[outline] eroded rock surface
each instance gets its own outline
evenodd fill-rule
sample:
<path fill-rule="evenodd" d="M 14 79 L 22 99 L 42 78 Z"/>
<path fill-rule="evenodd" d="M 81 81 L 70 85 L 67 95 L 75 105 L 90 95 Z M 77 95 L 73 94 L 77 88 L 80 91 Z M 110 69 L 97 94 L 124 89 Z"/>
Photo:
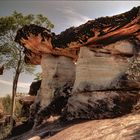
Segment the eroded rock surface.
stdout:
<path fill-rule="evenodd" d="M 113 119 L 95 120 L 82 123 L 78 124 L 76 124 L 60 132 L 48 139 L 47 140 L 139 140 L 140 138 L 140 115 L 132 115 L 134 114 L 118 118 Z M 47 139 L 43 139 L 45 140 Z"/>
<path fill-rule="evenodd" d="M 43 77 L 42 81 L 39 95 L 40 97 L 40 104 L 42 108 L 48 106 L 50 104 L 54 97 L 54 92 L 59 88 L 61 88 L 65 86 L 66 84 L 72 86 L 74 84 L 75 78 L 75 65 L 72 60 L 73 59 L 62 56 L 57 57 L 49 54 L 48 55 L 44 55 L 42 58 L 42 77 Z"/>
<path fill-rule="evenodd" d="M 109 119 L 95 120 L 86 121 L 82 120 L 67 123 L 59 123 L 53 122 L 55 123 L 49 123 L 45 124 L 41 127 L 38 129 L 27 132 L 19 136 L 8 139 L 6 140 L 42 140 L 40 139 L 45 140 L 139 140 L 140 136 L 140 114 L 132 113 L 121 117 Z"/>
<path fill-rule="evenodd" d="M 28 63 L 37 64 L 41 62 L 43 79 L 33 107 L 35 111 L 33 115 L 29 115 L 35 120 L 35 124 L 39 125 L 45 117 L 51 117 L 57 109 L 61 116 L 67 120 L 80 119 L 82 118 L 87 119 L 98 119 L 119 117 L 131 112 L 133 110 L 133 106 L 137 103 L 140 97 L 139 91 L 140 89 L 140 57 L 139 53 L 140 49 L 140 37 L 139 39 L 140 29 L 140 6 L 120 15 L 92 20 L 76 28 L 72 27 L 63 32 L 59 35 L 53 35 L 50 31 L 45 28 L 34 25 L 26 26 L 19 30 L 16 37 L 16 41 L 25 48 L 25 57 Z M 91 121 L 75 125 L 71 127 L 66 125 L 68 128 L 52 138 L 69 140 L 100 139 L 137 139 L 137 130 L 139 130 L 139 115 L 130 115 L 120 118 L 103 120 L 99 121 Z M 53 126 L 47 129 L 49 133 L 54 132 L 57 128 L 63 130 L 62 125 L 51 125 Z M 76 66 L 72 62 L 77 60 Z M 71 85 L 73 89 L 71 93 Z M 33 58 L 37 58 L 34 61 Z M 42 106 L 39 109 L 38 106 Z"/>
<path fill-rule="evenodd" d="M 131 112 L 133 105 L 137 103 L 137 102 L 140 97 L 139 91 L 140 85 L 140 79 L 139 77 L 140 73 L 139 69 L 137 72 L 138 66 L 134 68 L 136 70 L 132 71 L 133 65 L 133 59 L 139 59 L 139 57 L 135 57 L 134 53 L 135 49 L 133 44 L 125 40 L 124 40 L 111 44 L 101 49 L 97 49 L 97 52 L 90 50 L 90 48 L 84 47 L 80 49 L 79 58 L 76 65 L 76 77 L 73 90 L 72 95 L 68 100 L 66 115 L 68 119 L 81 118 L 95 119 L 95 118 L 99 119 L 104 118 L 110 118 L 115 117 Z M 112 50 L 114 51 L 119 50 L 116 56 L 110 52 L 106 52 L 111 48 L 116 48 Z M 130 55 L 123 56 L 128 53 Z M 132 74 L 134 77 L 130 78 Z M 140 63 L 138 60 L 137 65 Z"/>

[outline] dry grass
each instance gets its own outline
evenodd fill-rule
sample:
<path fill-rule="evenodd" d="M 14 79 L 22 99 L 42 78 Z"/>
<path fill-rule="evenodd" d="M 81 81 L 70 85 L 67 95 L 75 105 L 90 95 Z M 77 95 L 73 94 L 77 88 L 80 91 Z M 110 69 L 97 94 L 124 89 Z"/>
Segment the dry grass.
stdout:
<path fill-rule="evenodd" d="M 5 96 L 7 97 L 1 97 L 0 100 L 0 140 L 3 140 L 4 139 L 10 134 L 11 130 L 10 122 L 8 122 L 8 124 L 3 123 L 5 122 L 5 119 L 8 114 L 9 115 L 10 115 L 11 107 L 11 99 L 10 95 Z M 17 101 L 19 100 L 16 100 L 15 107 L 15 114 L 14 112 L 15 117 L 14 119 L 19 122 L 21 119 L 20 115 L 21 109 L 21 104 Z"/>
<path fill-rule="evenodd" d="M 12 105 L 11 101 L 11 97 L 12 96 L 8 95 L 5 97 L 1 97 L 0 100 L 0 110 L 2 110 L 5 115 L 10 115 L 11 107 L 11 103 Z M 14 113 L 16 118 L 19 118 L 20 117 L 21 107 L 22 107 L 18 100 L 16 100 L 15 105 L 15 112 Z"/>

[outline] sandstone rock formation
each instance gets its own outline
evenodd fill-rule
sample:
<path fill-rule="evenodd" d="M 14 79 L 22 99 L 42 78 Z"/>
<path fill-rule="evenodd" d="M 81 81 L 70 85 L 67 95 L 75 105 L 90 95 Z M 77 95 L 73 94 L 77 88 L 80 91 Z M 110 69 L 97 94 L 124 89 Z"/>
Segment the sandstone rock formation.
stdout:
<path fill-rule="evenodd" d="M 17 136 L 6 140 L 18 140 L 16 139 L 25 140 L 72 140 L 119 140 L 139 140 L 140 134 L 140 114 L 128 114 L 130 115 L 125 115 L 125 116 L 112 119 L 92 120 L 79 121 L 75 122 L 71 122 L 64 124 L 53 122 L 55 123 L 48 123 L 38 129 L 29 131 L 19 136 Z"/>
<path fill-rule="evenodd" d="M 41 64 L 42 68 L 42 79 L 41 86 L 37 93 L 37 97 L 33 105 L 32 110 L 35 110 L 30 117 L 35 117 L 35 125 L 40 125 L 46 115 L 47 118 L 54 114 L 61 115 L 65 120 L 82 119 L 80 118 L 89 119 L 93 119 L 114 118 L 129 113 L 133 110 L 133 106 L 139 101 L 140 97 L 139 91 L 140 89 L 140 72 L 139 68 L 140 64 L 140 12 L 140 7 L 137 7 L 125 13 L 111 17 L 107 17 L 89 21 L 86 23 L 78 27 L 74 27 L 70 28 L 58 35 L 55 35 L 45 28 L 34 25 L 25 26 L 18 31 L 15 40 L 17 42 L 25 48 L 25 62 L 33 64 Z"/>

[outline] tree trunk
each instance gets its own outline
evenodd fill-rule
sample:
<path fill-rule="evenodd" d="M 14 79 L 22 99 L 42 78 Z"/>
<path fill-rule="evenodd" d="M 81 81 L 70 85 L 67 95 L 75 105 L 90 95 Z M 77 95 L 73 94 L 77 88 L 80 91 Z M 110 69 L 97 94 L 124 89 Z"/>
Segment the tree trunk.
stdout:
<path fill-rule="evenodd" d="M 12 93 L 12 99 L 11 112 L 11 129 L 13 128 L 13 124 L 14 120 L 13 122 L 14 118 L 15 104 L 15 99 L 17 88 L 17 87 L 19 76 L 21 72 L 21 55 L 20 58 L 18 61 L 16 70 L 15 75 L 13 80 Z"/>

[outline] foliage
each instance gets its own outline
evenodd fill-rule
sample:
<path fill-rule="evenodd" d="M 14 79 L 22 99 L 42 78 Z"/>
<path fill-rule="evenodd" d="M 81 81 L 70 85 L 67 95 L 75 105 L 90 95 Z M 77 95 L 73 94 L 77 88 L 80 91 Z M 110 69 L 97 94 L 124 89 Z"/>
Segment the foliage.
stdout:
<path fill-rule="evenodd" d="M 8 95 L 10 94 L 6 95 L 6 97 L 3 97 L 0 99 L 2 103 L 3 107 L 4 113 L 9 115 L 11 110 L 11 102 L 12 100 L 10 95 Z M 20 94 L 18 94 L 15 104 L 15 114 L 16 118 L 20 117 L 21 111 L 21 105 L 18 101 L 18 99 L 20 96 Z"/>
<path fill-rule="evenodd" d="M 11 99 L 10 95 L 6 95 L 8 96 L 2 98 L 2 102 L 4 109 L 5 114 L 10 114 L 11 107 L 10 109 L 11 103 Z"/>
<path fill-rule="evenodd" d="M 22 72 L 27 72 L 32 73 L 34 69 L 34 67 L 30 65 L 26 65 L 24 61 L 24 56 L 23 49 L 20 45 L 15 43 L 14 40 L 16 33 L 18 29 L 25 25 L 34 24 L 36 24 L 40 26 L 45 26 L 50 29 L 53 28 L 53 24 L 48 20 L 48 18 L 40 14 L 35 16 L 31 14 L 25 16 L 21 13 L 14 11 L 12 15 L 10 16 L 4 17 L 0 17 L 0 64 L 3 63 L 4 63 L 4 67 L 7 69 L 12 69 L 14 73 L 13 81 L 12 94 L 12 103 L 11 116 L 13 117 L 15 97 L 17 89 L 17 85 L 19 77 Z"/>
<path fill-rule="evenodd" d="M 0 99 L 1 104 L 2 102 L 2 106 L 5 116 L 2 118 L 0 120 L 1 121 L 3 122 L 5 117 L 10 114 L 11 108 L 11 102 L 12 100 L 10 95 L 6 95 L 8 96 L 2 97 Z M 11 127 L 9 123 L 8 124 L 4 125 L 6 124 L 0 124 L 0 140 L 5 138 L 9 135 L 11 131 Z M 18 101 L 18 98 L 15 103 L 15 117 L 14 119 L 19 122 L 20 120 L 21 122 L 22 118 L 20 118 L 21 110 L 21 105 Z M 21 96 L 21 94 L 19 93 L 17 98 Z"/>
<path fill-rule="evenodd" d="M 25 65 L 24 60 L 23 48 L 14 42 L 14 38 L 18 29 L 25 25 L 33 24 L 37 24 L 37 25 L 46 27 L 50 29 L 54 27 L 54 25 L 49 21 L 47 17 L 44 17 L 44 16 L 40 14 L 35 16 L 31 14 L 25 16 L 21 13 L 14 11 L 12 15 L 10 16 L 4 17 L 0 17 L 0 63 L 4 63 L 6 68 L 8 69 L 12 69 L 11 68 L 16 70 L 18 61 L 20 58 L 21 56 L 21 63 L 22 63 L 21 67 L 21 72 L 27 71 L 32 72 L 33 70 L 31 66 L 29 65 Z"/>
<path fill-rule="evenodd" d="M 7 126 L 0 126 L 0 140 L 2 140 L 6 138 L 11 132 L 11 126 L 9 125 L 5 125 Z"/>

